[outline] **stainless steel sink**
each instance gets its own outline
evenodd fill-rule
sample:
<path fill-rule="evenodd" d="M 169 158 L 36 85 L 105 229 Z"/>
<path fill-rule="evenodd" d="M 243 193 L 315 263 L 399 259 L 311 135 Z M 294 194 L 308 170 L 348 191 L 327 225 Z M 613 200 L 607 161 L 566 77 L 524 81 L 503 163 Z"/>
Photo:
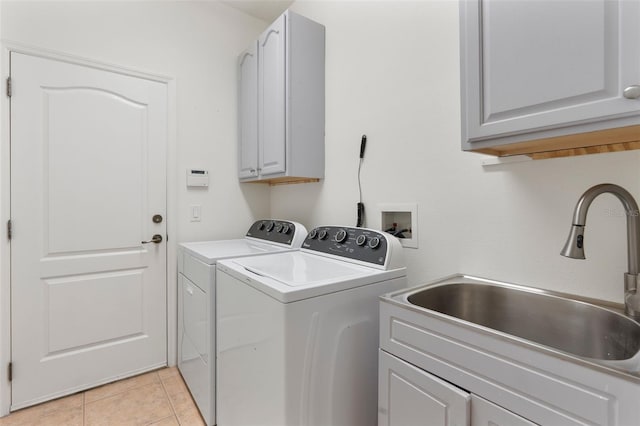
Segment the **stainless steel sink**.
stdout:
<path fill-rule="evenodd" d="M 571 354 L 590 359 L 613 361 L 630 359 L 640 351 L 640 324 L 625 316 L 608 309 L 568 297 L 559 296 L 555 293 L 514 286 L 458 282 L 454 282 L 425 288 L 412 293 L 407 293 L 406 299 L 410 304 L 434 311 Z"/>

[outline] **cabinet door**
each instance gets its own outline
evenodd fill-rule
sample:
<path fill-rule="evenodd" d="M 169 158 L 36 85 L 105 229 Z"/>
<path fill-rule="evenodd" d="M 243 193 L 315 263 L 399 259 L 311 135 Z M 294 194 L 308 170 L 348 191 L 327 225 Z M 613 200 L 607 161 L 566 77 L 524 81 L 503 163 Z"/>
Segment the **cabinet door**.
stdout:
<path fill-rule="evenodd" d="M 239 103 L 239 153 L 239 170 L 238 168 L 239 178 L 248 178 L 257 176 L 258 162 L 258 45 L 256 40 L 249 48 L 240 55 L 238 61 L 239 83 L 239 91 L 238 95 Z"/>
<path fill-rule="evenodd" d="M 462 390 L 381 350 L 379 350 L 379 383 L 378 426 L 464 426 L 469 425 L 469 407 L 470 395 Z"/>
<path fill-rule="evenodd" d="M 286 15 L 282 15 L 260 36 L 259 43 L 259 143 L 260 147 L 259 158 L 260 175 L 267 175 L 284 172 L 285 166 L 286 124 L 285 120 L 286 114 L 286 72 L 286 33 Z"/>
<path fill-rule="evenodd" d="M 640 115 L 640 101 L 624 98 L 623 91 L 626 87 L 640 83 L 640 4 L 637 0 L 593 0 L 587 1 L 547 0 L 500 1 L 494 0 L 462 0 L 461 5 L 461 34 L 463 149 L 474 149 L 473 142 L 531 132 L 553 130 L 562 134 L 578 133 L 567 126 L 596 123 L 594 130 L 638 124 Z M 627 120 L 617 124 L 612 120 Z M 527 139 L 536 139 L 542 136 L 534 136 Z M 635 116 L 635 122 L 628 121 Z"/>
<path fill-rule="evenodd" d="M 514 413 L 472 394 L 471 397 L 471 426 L 535 426 L 536 423 L 531 422 L 522 417 L 519 416 Z"/>

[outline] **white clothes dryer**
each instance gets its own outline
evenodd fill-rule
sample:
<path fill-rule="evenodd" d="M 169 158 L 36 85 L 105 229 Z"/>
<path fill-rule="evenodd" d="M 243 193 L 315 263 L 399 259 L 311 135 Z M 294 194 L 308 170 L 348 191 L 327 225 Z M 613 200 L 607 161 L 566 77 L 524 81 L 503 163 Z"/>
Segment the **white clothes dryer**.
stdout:
<path fill-rule="evenodd" d="M 216 292 L 216 265 L 219 260 L 232 257 L 268 255 L 266 254 L 296 250 L 300 247 L 307 233 L 305 226 L 295 222 L 276 220 L 261 220 L 252 224 L 244 238 L 239 239 L 183 243 L 179 245 L 178 256 L 178 283 L 179 287 L 178 300 L 178 367 L 207 425 L 216 425 L 215 390 L 216 373 L 215 358 L 216 328 L 215 324 Z"/>
<path fill-rule="evenodd" d="M 217 271 L 217 404 L 219 424 L 225 426 L 245 425 L 310 426 L 347 426 L 374 425 L 377 421 L 377 378 L 379 295 L 407 286 L 406 269 L 399 240 L 390 235 L 372 229 L 324 226 L 310 231 L 300 251 L 220 261 Z"/>

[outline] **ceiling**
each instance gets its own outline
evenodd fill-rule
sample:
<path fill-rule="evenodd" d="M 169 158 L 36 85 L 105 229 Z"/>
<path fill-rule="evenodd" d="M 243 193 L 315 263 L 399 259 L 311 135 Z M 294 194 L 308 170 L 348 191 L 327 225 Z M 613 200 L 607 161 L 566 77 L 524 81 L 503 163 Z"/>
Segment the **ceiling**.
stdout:
<path fill-rule="evenodd" d="M 269 22 L 271 22 L 280 15 L 292 4 L 294 0 L 222 0 L 222 3 L 241 11 L 256 18 Z"/>

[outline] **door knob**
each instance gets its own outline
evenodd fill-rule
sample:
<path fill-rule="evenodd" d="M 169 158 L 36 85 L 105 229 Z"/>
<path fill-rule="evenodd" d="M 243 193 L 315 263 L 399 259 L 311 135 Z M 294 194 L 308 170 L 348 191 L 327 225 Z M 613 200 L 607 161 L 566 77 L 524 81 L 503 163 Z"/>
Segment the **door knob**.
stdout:
<path fill-rule="evenodd" d="M 155 234 L 150 241 L 143 241 L 140 243 L 144 244 L 153 243 L 158 244 L 162 242 L 163 241 L 163 237 L 159 234 Z"/>
<path fill-rule="evenodd" d="M 636 99 L 640 98 L 640 85 L 631 85 L 624 89 L 623 94 L 624 97 L 628 99 Z"/>

